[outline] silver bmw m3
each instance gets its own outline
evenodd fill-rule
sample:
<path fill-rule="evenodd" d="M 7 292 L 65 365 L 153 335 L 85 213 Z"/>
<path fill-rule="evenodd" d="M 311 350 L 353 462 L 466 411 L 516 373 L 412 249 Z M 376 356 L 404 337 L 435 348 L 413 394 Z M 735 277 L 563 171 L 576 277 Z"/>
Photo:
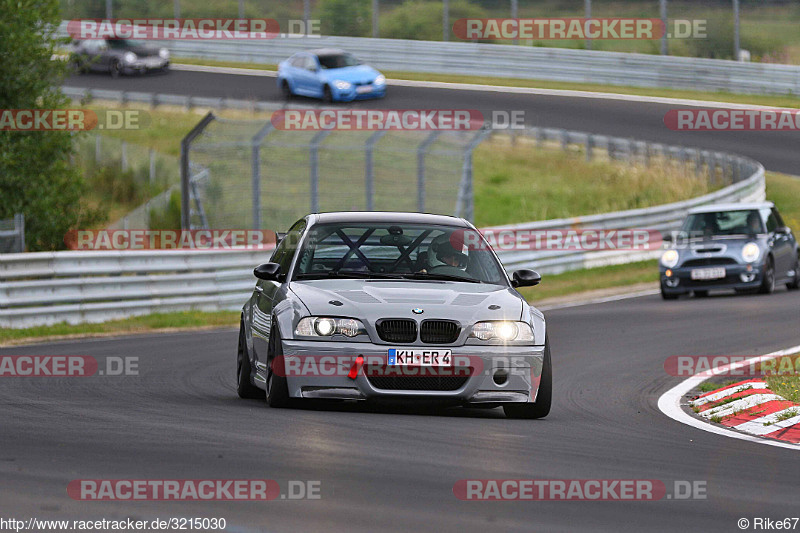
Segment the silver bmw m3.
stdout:
<path fill-rule="evenodd" d="M 242 310 L 237 355 L 237 391 L 242 398 L 264 398 L 271 407 L 288 407 L 306 399 L 369 401 L 391 400 L 402 401 L 426 400 L 466 406 L 503 407 L 506 417 L 541 418 L 550 413 L 552 381 L 550 354 L 544 314 L 529 305 L 515 288 L 539 284 L 540 276 L 532 270 L 518 270 L 509 278 L 494 252 L 475 227 L 464 219 L 432 214 L 379 212 L 343 212 L 308 215 L 294 224 L 276 247 L 269 262 L 254 268 L 257 284 Z"/>

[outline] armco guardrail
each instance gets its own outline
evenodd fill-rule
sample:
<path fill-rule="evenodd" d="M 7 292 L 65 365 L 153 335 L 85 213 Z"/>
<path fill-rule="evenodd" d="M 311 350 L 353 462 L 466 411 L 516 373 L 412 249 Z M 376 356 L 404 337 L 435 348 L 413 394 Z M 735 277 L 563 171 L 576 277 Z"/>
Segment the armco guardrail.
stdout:
<path fill-rule="evenodd" d="M 235 309 L 241 307 L 253 285 L 252 268 L 267 261 L 272 252 L 268 250 L 171 250 L 167 251 L 70 252 L 51 252 L 20 254 L 0 254 L 0 327 L 18 328 L 62 322 L 74 323 L 99 322 L 138 315 L 169 311 Z"/>
<path fill-rule="evenodd" d="M 313 48 L 330 47 L 346 49 L 379 69 L 412 72 L 486 76 L 634 86 L 688 89 L 753 94 L 800 94 L 800 66 L 641 54 L 460 42 L 444 42 L 324 36 L 320 37 L 294 36 L 267 40 L 184 40 L 156 41 L 161 46 L 167 47 L 175 57 L 270 64 L 274 65 L 296 52 Z M 66 21 L 57 32 L 61 36 L 66 36 Z"/>
<path fill-rule="evenodd" d="M 252 269 L 269 258 L 270 252 L 261 250 L 182 251 L 55 252 L 20 254 L 0 254 L 0 327 L 18 328 L 61 322 L 97 322 L 143 314 L 194 309 L 238 309 L 244 302 L 253 285 Z M 764 200 L 765 194 L 764 168 L 751 159 L 726 154 L 553 129 L 535 129 L 534 133 L 541 142 L 557 141 L 566 150 L 582 144 L 588 158 L 595 150 L 604 149 L 611 158 L 645 163 L 653 157 L 662 163 L 680 161 L 693 163 L 698 173 L 708 175 L 710 179 L 728 179 L 731 184 L 708 195 L 682 202 L 635 210 L 507 226 L 492 229 L 531 230 L 556 229 L 645 229 L 667 231 L 675 229 L 689 208 L 708 203 Z M 507 270 L 531 267 L 543 273 L 554 273 L 579 268 L 635 261 L 656 256 L 659 251 L 576 251 L 527 250 L 498 252 Z"/>

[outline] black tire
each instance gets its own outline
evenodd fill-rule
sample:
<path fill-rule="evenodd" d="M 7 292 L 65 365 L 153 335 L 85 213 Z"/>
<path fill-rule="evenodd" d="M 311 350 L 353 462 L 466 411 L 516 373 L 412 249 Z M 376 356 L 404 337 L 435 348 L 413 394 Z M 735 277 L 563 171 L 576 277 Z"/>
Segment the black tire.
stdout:
<path fill-rule="evenodd" d="M 283 80 L 281 84 L 281 89 L 282 97 L 287 100 L 290 100 L 293 96 L 290 85 L 289 86 L 288 81 L 284 80 Z"/>
<path fill-rule="evenodd" d="M 110 64 L 109 68 L 110 74 L 112 78 L 118 78 L 122 71 L 121 63 L 118 60 L 114 59 Z"/>
<path fill-rule="evenodd" d="M 694 296 L 700 298 L 704 298 L 708 296 L 710 291 L 706 290 L 696 290 L 698 291 L 693 291 Z"/>
<path fill-rule="evenodd" d="M 765 266 L 763 279 L 758 291 L 761 294 L 770 294 L 774 291 L 775 287 L 775 272 L 773 259 L 768 256 Z"/>
<path fill-rule="evenodd" d="M 281 339 L 273 318 L 273 325 L 270 336 L 268 351 L 268 370 L 266 400 L 269 406 L 275 408 L 283 408 L 291 406 L 291 398 L 289 397 L 288 384 L 285 376 L 281 376 L 272 371 L 276 358 L 283 356 Z"/>
<path fill-rule="evenodd" d="M 661 296 L 663 300 L 674 300 L 678 298 L 678 294 L 671 294 L 666 292 L 664 287 L 662 283 L 660 288 L 661 290 Z"/>
<path fill-rule="evenodd" d="M 793 280 L 787 283 L 787 290 L 796 290 L 800 289 L 800 255 L 799 253 L 794 269 L 794 276 Z"/>
<path fill-rule="evenodd" d="M 551 409 L 552 391 L 552 372 L 549 340 L 546 339 L 542 372 L 539 388 L 535 402 L 531 403 L 510 403 L 503 406 L 503 410 L 507 418 L 524 419 L 535 419 L 542 418 L 548 415 Z"/>
<path fill-rule="evenodd" d="M 251 399 L 264 398 L 264 391 L 253 385 L 251 375 L 252 369 L 250 363 L 243 324 L 240 320 L 240 328 L 237 352 L 237 392 L 240 398 Z"/>
<path fill-rule="evenodd" d="M 330 87 L 326 85 L 325 85 L 323 89 L 323 99 L 324 103 L 329 104 L 333 103 L 332 93 Z"/>

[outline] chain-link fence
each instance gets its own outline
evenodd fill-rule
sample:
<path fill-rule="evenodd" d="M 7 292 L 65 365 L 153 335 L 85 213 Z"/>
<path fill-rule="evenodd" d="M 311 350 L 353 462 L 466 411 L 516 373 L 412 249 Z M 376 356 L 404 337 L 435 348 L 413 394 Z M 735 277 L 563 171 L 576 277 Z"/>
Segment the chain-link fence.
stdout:
<path fill-rule="evenodd" d="M 89 134 L 76 137 L 76 161 L 94 186 L 106 189 L 104 192 L 112 199 L 124 201 L 141 196 L 142 204 L 130 212 L 110 224 L 108 229 L 149 228 L 155 224 L 151 217 L 163 218 L 162 213 L 169 209 L 171 200 L 178 203 L 177 199 L 172 200 L 173 194 L 180 195 L 180 166 L 178 158 L 160 153 L 151 148 L 111 137 L 94 134 Z"/>
<path fill-rule="evenodd" d="M 285 131 L 276 129 L 267 121 L 235 121 L 215 118 L 186 146 L 185 154 L 190 164 L 191 179 L 186 179 L 191 202 L 191 215 L 188 225 L 192 227 L 281 229 L 288 227 L 299 218 L 310 212 L 370 210 L 421 211 L 472 217 L 472 150 L 487 135 L 488 131 Z"/>

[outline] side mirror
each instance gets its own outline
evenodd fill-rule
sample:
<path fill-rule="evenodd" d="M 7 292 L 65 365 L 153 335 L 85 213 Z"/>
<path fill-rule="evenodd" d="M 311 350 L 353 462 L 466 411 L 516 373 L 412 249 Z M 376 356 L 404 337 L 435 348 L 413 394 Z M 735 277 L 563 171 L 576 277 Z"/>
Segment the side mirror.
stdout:
<path fill-rule="evenodd" d="M 269 263 L 261 264 L 255 268 L 253 272 L 255 276 L 259 279 L 267 281 L 278 281 L 280 274 L 281 267 L 278 263 Z"/>
<path fill-rule="evenodd" d="M 525 269 L 515 271 L 512 275 L 512 286 L 515 287 L 534 286 L 539 284 L 541 280 L 541 276 L 536 271 Z"/>
<path fill-rule="evenodd" d="M 791 232 L 792 233 L 790 228 L 786 226 L 780 226 L 775 229 L 775 234 L 778 235 L 791 235 Z"/>
<path fill-rule="evenodd" d="M 670 232 L 662 235 L 662 241 L 666 243 L 671 243 L 674 241 L 674 237 L 672 233 Z"/>

